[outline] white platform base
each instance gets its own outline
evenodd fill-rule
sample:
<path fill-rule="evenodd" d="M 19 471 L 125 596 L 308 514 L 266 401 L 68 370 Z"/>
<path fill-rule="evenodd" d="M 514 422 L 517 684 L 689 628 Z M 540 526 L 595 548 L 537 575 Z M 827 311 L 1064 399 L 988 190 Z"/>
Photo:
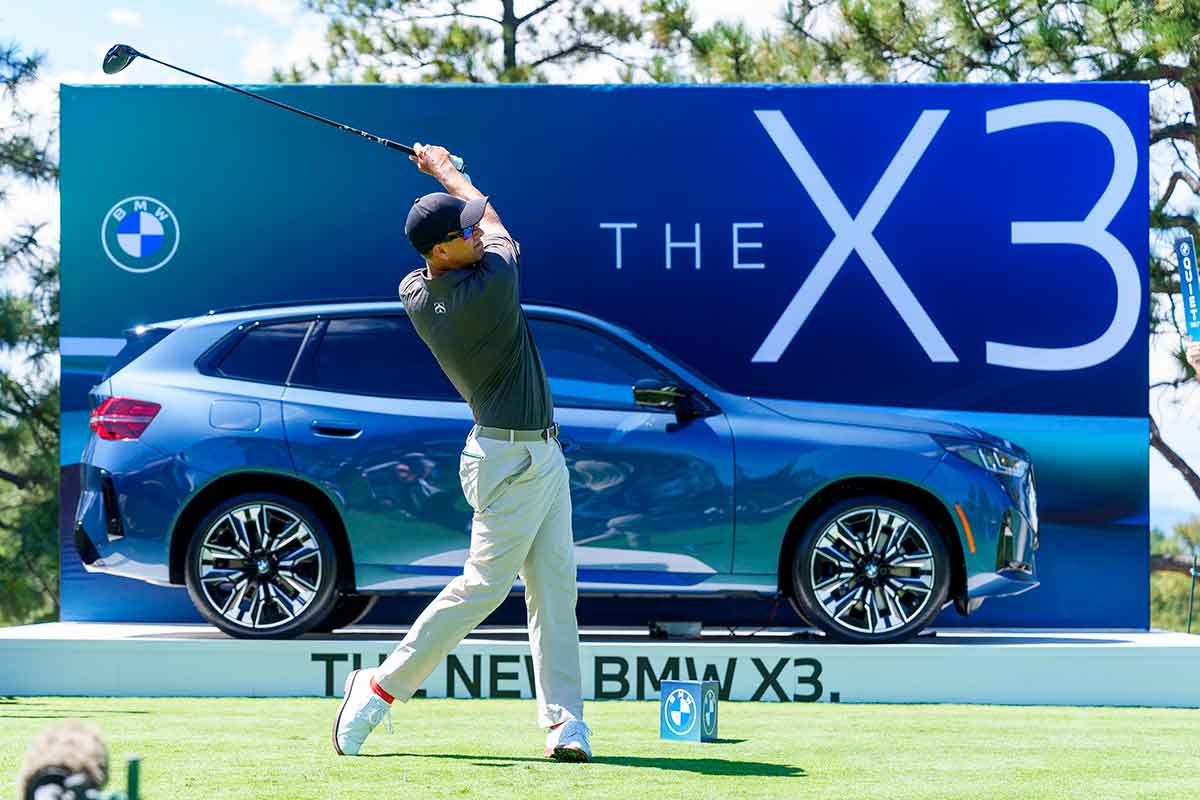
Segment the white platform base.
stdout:
<path fill-rule="evenodd" d="M 641 630 L 585 628 L 580 656 L 586 699 L 656 699 L 661 679 L 717 679 L 728 700 L 873 703 L 952 703 L 1200 707 L 1200 636 L 1164 632 L 968 630 L 941 631 L 912 643 L 871 647 L 831 644 L 790 629 L 707 630 L 700 641 L 653 641 Z M 356 628 L 289 641 L 234 641 L 205 625 L 55 623 L 0 629 L 0 695 L 179 696 L 339 696 L 348 669 L 378 664 L 404 635 L 403 627 Z M 532 697 L 532 663 L 523 629 L 485 627 L 460 644 L 422 685 L 426 697 Z"/>

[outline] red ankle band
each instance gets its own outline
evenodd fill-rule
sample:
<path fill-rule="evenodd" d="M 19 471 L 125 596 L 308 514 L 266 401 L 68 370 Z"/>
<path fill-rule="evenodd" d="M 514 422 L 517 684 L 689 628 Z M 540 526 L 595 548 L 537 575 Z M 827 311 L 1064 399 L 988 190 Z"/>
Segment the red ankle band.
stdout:
<path fill-rule="evenodd" d="M 563 725 L 565 721 L 564 721 L 551 726 L 550 726 L 549 730 L 553 730 Z"/>
<path fill-rule="evenodd" d="M 389 704 L 393 703 L 394 697 L 385 691 L 376 681 L 373 676 L 370 681 L 370 687 L 375 694 Z"/>

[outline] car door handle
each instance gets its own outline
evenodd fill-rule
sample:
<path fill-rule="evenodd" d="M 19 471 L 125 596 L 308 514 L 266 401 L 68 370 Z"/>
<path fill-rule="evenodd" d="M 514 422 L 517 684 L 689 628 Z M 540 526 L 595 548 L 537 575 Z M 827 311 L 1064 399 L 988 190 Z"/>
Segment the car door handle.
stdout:
<path fill-rule="evenodd" d="M 361 427 L 345 423 L 330 421 L 314 420 L 311 424 L 311 428 L 316 436 L 331 438 L 356 438 L 363 432 Z"/>

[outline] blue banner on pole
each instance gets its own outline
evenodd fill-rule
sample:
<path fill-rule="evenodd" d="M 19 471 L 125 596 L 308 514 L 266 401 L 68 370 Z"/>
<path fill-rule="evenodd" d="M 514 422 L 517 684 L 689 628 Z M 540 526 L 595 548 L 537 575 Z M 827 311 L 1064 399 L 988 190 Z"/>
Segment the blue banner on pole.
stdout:
<path fill-rule="evenodd" d="M 1187 330 L 1192 341 L 1200 341 L 1200 292 L 1197 287 L 1198 280 L 1194 240 L 1190 235 L 1177 240 L 1174 245 L 1180 279 L 1180 285 Z"/>

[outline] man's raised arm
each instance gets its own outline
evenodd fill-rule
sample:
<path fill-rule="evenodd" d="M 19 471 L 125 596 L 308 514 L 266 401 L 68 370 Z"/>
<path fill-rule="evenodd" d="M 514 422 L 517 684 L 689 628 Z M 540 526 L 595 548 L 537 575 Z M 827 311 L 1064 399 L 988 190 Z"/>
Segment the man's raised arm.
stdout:
<path fill-rule="evenodd" d="M 448 193 L 464 201 L 474 200 L 485 196 L 467 180 L 465 176 L 454 167 L 449 158 L 449 153 L 444 147 L 414 143 L 416 154 L 408 156 L 423 173 L 427 174 L 439 181 Z M 513 242 L 512 237 L 504 226 L 490 201 L 485 207 L 484 216 L 478 224 L 485 239 L 499 238 Z"/>

